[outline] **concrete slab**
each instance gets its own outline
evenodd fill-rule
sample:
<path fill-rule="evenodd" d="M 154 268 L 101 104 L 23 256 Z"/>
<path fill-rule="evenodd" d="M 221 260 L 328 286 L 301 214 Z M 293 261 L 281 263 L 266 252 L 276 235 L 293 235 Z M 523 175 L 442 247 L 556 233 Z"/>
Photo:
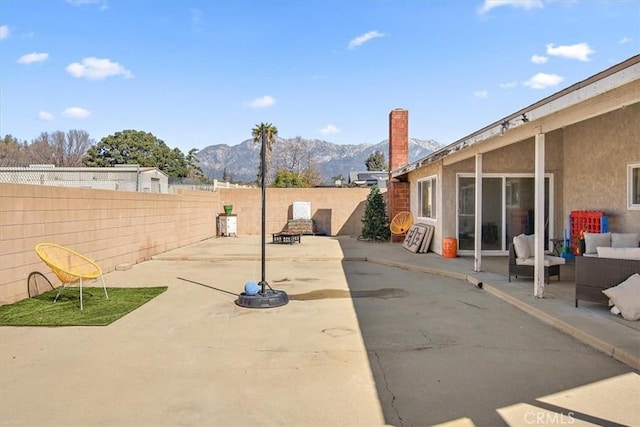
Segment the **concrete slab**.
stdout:
<path fill-rule="evenodd" d="M 621 398 L 603 408 L 594 402 L 590 413 L 555 398 L 563 393 L 585 400 L 583 390 L 601 390 L 603 384 L 617 391 L 637 383 L 637 326 L 620 322 L 603 307 L 573 307 L 565 300 L 551 296 L 541 300 L 530 296 L 533 287 L 522 281 L 507 283 L 505 277 L 490 271 L 474 274 L 467 259 L 443 259 L 433 254 L 413 254 L 397 244 L 360 242 L 356 239 L 304 236 L 300 245 L 266 245 L 266 279 L 273 288 L 285 290 L 292 299 L 288 305 L 273 309 L 245 309 L 233 303 L 246 281 L 261 279 L 261 239 L 256 236 L 212 239 L 162 254 L 127 270 L 108 273 L 107 286 L 170 286 L 167 292 L 106 328 L 0 328 L 0 425 L 310 425 L 474 425 L 526 424 L 529 416 L 548 413 L 581 423 L 640 419 L 636 400 Z M 578 341 L 593 337 L 612 350 L 613 358 Z M 473 286 L 467 277 L 484 280 L 483 290 Z M 627 356 L 626 365 L 613 359 L 622 352 Z M 558 332 L 561 323 L 574 329 Z"/>

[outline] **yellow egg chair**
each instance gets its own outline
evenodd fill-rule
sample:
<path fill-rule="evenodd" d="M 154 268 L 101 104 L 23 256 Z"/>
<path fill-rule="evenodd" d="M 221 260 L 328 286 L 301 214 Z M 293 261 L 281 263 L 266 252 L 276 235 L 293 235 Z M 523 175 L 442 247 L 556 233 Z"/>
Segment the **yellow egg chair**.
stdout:
<path fill-rule="evenodd" d="M 88 258 L 68 248 L 52 243 L 41 243 L 35 246 L 35 251 L 38 256 L 52 271 L 60 280 L 62 284 L 54 300 L 56 302 L 61 293 L 67 285 L 79 282 L 80 290 L 80 309 L 83 310 L 83 280 L 101 279 L 106 299 L 108 299 L 108 295 L 103 275 L 99 266 L 94 262 Z"/>
<path fill-rule="evenodd" d="M 390 230 L 392 237 L 395 236 L 405 235 L 413 223 L 413 214 L 409 211 L 401 211 L 395 215 L 390 223 Z"/>

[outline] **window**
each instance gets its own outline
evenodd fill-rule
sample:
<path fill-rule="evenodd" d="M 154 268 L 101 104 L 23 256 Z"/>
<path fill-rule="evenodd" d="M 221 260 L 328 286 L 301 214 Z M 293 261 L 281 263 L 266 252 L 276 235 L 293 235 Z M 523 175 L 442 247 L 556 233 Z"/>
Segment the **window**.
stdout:
<path fill-rule="evenodd" d="M 418 216 L 426 218 L 436 219 L 436 177 L 432 176 L 418 182 L 419 204 Z"/>
<path fill-rule="evenodd" d="M 629 164 L 627 168 L 628 172 L 627 176 L 628 198 L 628 209 L 640 210 L 640 163 L 632 163 L 634 164 Z"/>

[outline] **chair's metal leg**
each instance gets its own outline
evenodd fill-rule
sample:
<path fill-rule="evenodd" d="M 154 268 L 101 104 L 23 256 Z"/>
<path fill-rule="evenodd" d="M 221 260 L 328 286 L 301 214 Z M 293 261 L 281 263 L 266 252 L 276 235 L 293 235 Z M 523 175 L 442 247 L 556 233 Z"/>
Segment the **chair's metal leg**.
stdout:
<path fill-rule="evenodd" d="M 64 289 L 66 285 L 64 282 L 61 287 L 60 287 L 58 292 L 54 300 L 54 303 L 57 302 L 58 298 L 60 295 L 63 289 Z"/>
<path fill-rule="evenodd" d="M 83 310 L 83 285 L 82 276 L 80 279 L 80 309 Z"/>
<path fill-rule="evenodd" d="M 102 277 L 101 275 L 101 279 L 102 281 L 103 287 L 105 294 L 106 299 L 109 299 L 108 294 L 106 289 L 106 285 L 104 279 L 103 275 Z"/>

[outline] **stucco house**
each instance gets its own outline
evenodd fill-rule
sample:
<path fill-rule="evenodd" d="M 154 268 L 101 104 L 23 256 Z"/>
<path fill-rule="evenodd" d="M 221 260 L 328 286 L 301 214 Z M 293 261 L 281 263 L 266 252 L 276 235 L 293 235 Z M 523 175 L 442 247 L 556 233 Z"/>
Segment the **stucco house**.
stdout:
<path fill-rule="evenodd" d="M 418 222 L 426 223 L 435 227 L 431 250 L 442 255 L 442 238 L 455 236 L 458 246 L 458 254 L 475 256 L 475 270 L 481 270 L 482 255 L 507 255 L 513 237 L 521 233 L 535 235 L 542 256 L 544 250 L 553 250 L 552 238 L 563 238 L 571 211 L 605 211 L 610 231 L 640 231 L 640 55 L 637 55 L 507 116 L 415 162 L 408 163 L 408 110 L 400 109 L 391 111 L 389 117 L 389 172 L 388 199 L 390 217 L 403 210 L 410 210 Z M 536 260 L 536 272 L 542 264 Z"/>

